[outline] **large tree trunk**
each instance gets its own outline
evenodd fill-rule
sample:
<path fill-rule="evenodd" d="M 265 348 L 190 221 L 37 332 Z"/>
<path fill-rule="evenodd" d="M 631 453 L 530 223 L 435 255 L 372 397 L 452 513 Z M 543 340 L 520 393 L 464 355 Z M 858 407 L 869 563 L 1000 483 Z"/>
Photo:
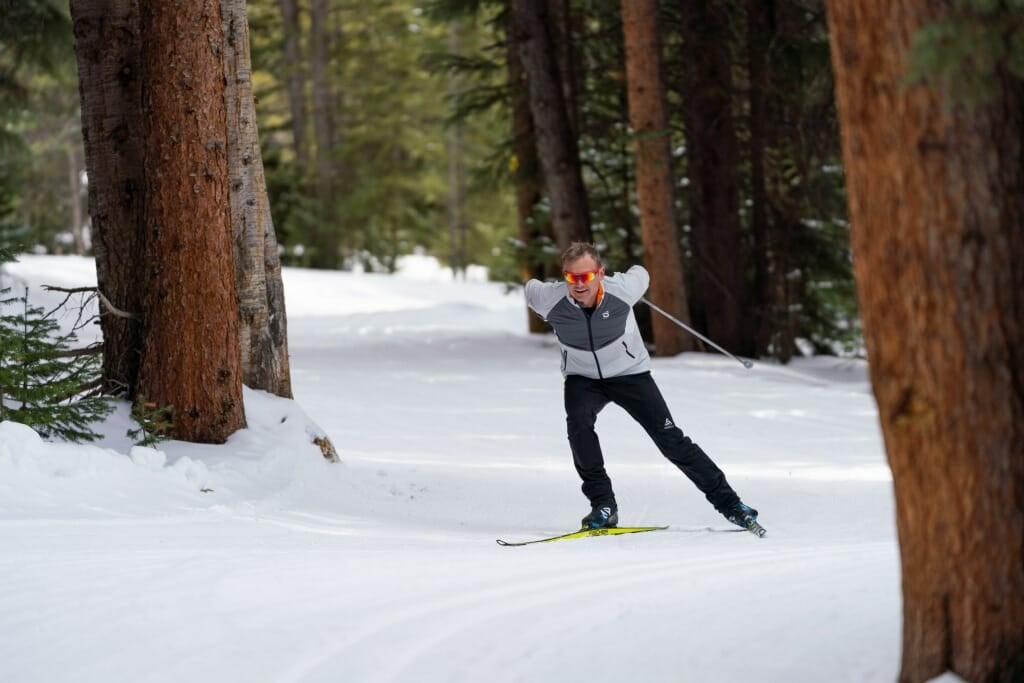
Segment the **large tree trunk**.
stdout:
<path fill-rule="evenodd" d="M 334 269 L 338 266 L 339 246 L 334 153 L 335 135 L 333 111 L 334 107 L 334 96 L 328 72 L 331 47 L 331 38 L 328 0 L 311 0 L 311 66 L 314 133 L 316 138 L 316 192 L 320 210 L 320 218 L 312 239 L 313 253 L 312 266 L 320 268 Z"/>
<path fill-rule="evenodd" d="M 142 337 L 143 297 L 143 262 L 141 256 L 145 240 L 142 206 L 145 173 L 143 143 L 145 133 L 142 107 L 141 50 L 138 3 L 131 0 L 72 0 L 71 5 L 79 79 L 83 136 L 89 181 L 88 194 L 98 287 L 102 300 L 100 322 L 103 339 L 103 392 L 110 394 L 124 393 L 132 400 L 137 385 Z"/>
<path fill-rule="evenodd" d="M 902 564 L 903 608 L 903 681 L 923 681 L 950 669 L 969 681 L 1024 681 L 1024 201 L 1024 91 L 1019 81 L 1000 74 L 993 100 L 968 107 L 948 102 L 932 87 L 906 85 L 908 47 L 913 33 L 930 20 L 951 15 L 955 3 L 926 0 L 828 0 L 831 46 L 842 135 L 856 278 L 872 381 L 894 483 Z"/>
<path fill-rule="evenodd" d="M 252 388 L 264 390 L 288 398 L 292 397 L 287 341 L 287 321 L 281 270 L 260 148 L 251 78 L 252 74 L 245 0 L 221 0 L 224 36 L 225 97 L 228 120 L 228 139 L 227 146 L 230 187 L 231 219 L 240 326 L 241 359 L 244 383 Z"/>
<path fill-rule="evenodd" d="M 296 165 L 303 176 L 308 173 L 309 155 L 306 137 L 306 107 L 303 64 L 305 64 L 301 49 L 301 33 L 298 0 L 278 0 L 283 22 L 284 40 L 284 54 L 286 62 L 286 71 L 285 75 L 291 119 L 293 139 L 296 157 Z"/>
<path fill-rule="evenodd" d="M 231 433 L 245 426 L 239 346 L 239 326 L 230 221 L 227 151 L 227 119 L 224 94 L 223 28 L 219 0 L 151 0 L 141 6 L 141 35 L 146 48 L 143 61 L 144 100 L 149 126 L 146 138 L 146 185 L 144 212 L 147 229 L 145 294 L 146 326 L 138 392 L 159 406 L 173 406 L 173 437 L 192 442 L 223 443 Z"/>
<path fill-rule="evenodd" d="M 588 201 L 582 177 L 577 138 L 573 135 L 562 87 L 559 65 L 549 31 L 550 19 L 547 9 L 547 0 L 513 0 L 512 9 L 515 20 L 515 32 L 512 39 L 519 45 L 521 61 L 526 72 L 531 111 L 534 123 L 539 156 L 550 201 L 553 227 L 559 249 L 565 250 L 572 241 L 592 241 Z"/>
<path fill-rule="evenodd" d="M 633 136 L 638 204 L 644 249 L 644 261 L 651 274 L 650 296 L 657 304 L 685 322 L 690 323 L 678 229 L 675 217 L 669 137 L 662 80 L 661 49 L 658 31 L 658 0 L 621 0 L 624 33 L 630 121 Z M 692 338 L 670 320 L 662 316 L 655 316 L 652 326 L 657 355 L 671 356 L 693 348 Z"/>
<path fill-rule="evenodd" d="M 755 355 L 768 355 L 772 333 L 772 317 L 769 313 L 774 299 L 769 282 L 771 267 L 768 233 L 768 208 L 765 155 L 768 139 L 768 96 L 770 85 L 768 66 L 770 44 L 773 28 L 774 0 L 747 0 L 747 36 L 749 83 L 749 138 L 751 222 L 754 244 L 754 278 L 751 308 Z"/>
<path fill-rule="evenodd" d="M 513 39 L 514 26 L 510 15 L 506 36 L 506 56 L 512 111 L 514 162 L 511 173 L 515 184 L 517 232 L 522 248 L 520 263 L 521 280 L 525 282 L 532 278 L 542 280 L 559 275 L 549 254 L 546 259 L 544 246 L 555 242 L 550 223 L 537 223 L 535 210 L 542 197 L 543 191 L 534 127 L 530 107 L 526 77 L 519 53 L 518 46 Z M 530 333 L 551 332 L 551 327 L 527 308 L 526 313 Z"/>
<path fill-rule="evenodd" d="M 549 0 L 547 6 L 550 13 L 550 35 L 554 45 L 560 80 L 570 133 L 574 139 L 579 140 L 579 122 L 577 89 L 577 60 L 575 52 L 575 42 L 573 36 L 573 15 L 570 0 Z"/>
<path fill-rule="evenodd" d="M 695 287 L 702 301 L 708 335 L 722 346 L 737 354 L 750 355 L 753 350 L 749 335 L 745 334 L 743 315 L 745 293 L 743 247 L 741 239 L 738 205 L 738 147 L 731 108 L 732 85 L 727 8 L 720 0 L 696 0 L 686 3 L 685 53 L 690 64 L 689 99 L 687 106 L 687 133 L 693 238 Z"/>

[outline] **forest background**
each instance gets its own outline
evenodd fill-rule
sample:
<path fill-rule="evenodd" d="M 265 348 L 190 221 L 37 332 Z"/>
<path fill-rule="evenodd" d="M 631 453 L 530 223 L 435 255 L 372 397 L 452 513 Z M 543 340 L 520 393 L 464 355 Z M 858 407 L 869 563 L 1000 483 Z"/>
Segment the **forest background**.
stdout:
<path fill-rule="evenodd" d="M 462 0 L 355 3 L 332 0 L 252 0 L 246 4 L 251 42 L 252 80 L 270 206 L 283 265 L 392 271 L 396 257 L 419 250 L 433 254 L 463 276 L 469 263 L 485 265 L 492 279 L 517 284 L 527 277 L 558 276 L 557 258 L 567 239 L 556 222 L 536 151 L 538 133 L 530 119 L 523 65 L 507 37 L 515 32 L 509 3 Z M 660 301 L 737 354 L 788 359 L 797 353 L 862 353 L 856 310 L 824 2 L 782 0 L 773 3 L 697 2 L 685 17 L 682 4 L 662 3 L 657 23 L 661 41 L 665 123 L 670 153 L 671 200 L 681 261 L 675 268 L 686 306 Z M 67 3 L 44 0 L 8 0 L 0 53 L 0 210 L 9 229 L 16 225 L 38 252 L 90 254 L 89 214 L 73 34 Z M 643 251 L 621 11 L 618 3 L 576 0 L 535 4 L 552 29 L 565 113 L 583 185 L 583 209 L 571 236 L 599 242 L 612 270 L 642 262 Z M 641 323 L 651 339 L 649 310 L 640 308 Z"/>
<path fill-rule="evenodd" d="M 70 1 L 3 0 L 0 39 L 0 264 L 25 246 L 95 255 L 103 334 L 102 377 L 83 386 L 173 412 L 173 425 L 159 430 L 185 442 L 221 443 L 245 425 L 241 385 L 291 397 L 281 265 L 390 271 L 401 254 L 424 250 L 446 261 L 457 279 L 474 262 L 508 283 L 560 276 L 559 253 L 573 240 L 597 241 L 614 271 L 642 261 L 652 274 L 649 297 L 737 354 L 786 361 L 799 352 L 859 352 L 863 341 L 893 480 L 901 551 L 904 615 L 902 680 L 917 681 L 951 670 L 970 680 L 1024 680 L 1024 307 L 1024 3 L 1020 0 L 699 0 L 674 4 L 645 0 L 436 0 L 430 3 L 315 0 Z M 0 390 L 26 385 L 10 377 L 68 349 L 34 349 L 37 315 L 0 319 Z M 657 356 L 693 349 L 693 338 L 637 307 Z M 338 456 L 317 438 L 327 459 Z"/>

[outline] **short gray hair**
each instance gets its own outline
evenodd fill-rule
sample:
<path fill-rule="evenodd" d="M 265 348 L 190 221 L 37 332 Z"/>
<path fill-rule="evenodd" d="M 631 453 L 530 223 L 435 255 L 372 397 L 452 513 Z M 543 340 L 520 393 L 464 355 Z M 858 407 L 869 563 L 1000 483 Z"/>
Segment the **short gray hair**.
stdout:
<path fill-rule="evenodd" d="M 601 255 L 597 248 L 594 244 L 585 242 L 573 242 L 566 250 L 563 254 L 561 262 L 563 266 L 568 262 L 577 260 L 587 255 L 591 256 L 599 268 L 603 266 Z"/>

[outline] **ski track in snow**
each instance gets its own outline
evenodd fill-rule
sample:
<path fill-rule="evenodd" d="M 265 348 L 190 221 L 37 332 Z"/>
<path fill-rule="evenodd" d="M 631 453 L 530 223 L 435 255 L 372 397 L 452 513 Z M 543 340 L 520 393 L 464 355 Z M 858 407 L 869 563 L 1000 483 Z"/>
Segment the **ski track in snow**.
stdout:
<path fill-rule="evenodd" d="M 343 463 L 327 466 L 310 453 L 283 454 L 271 428 L 254 422 L 232 447 L 167 444 L 168 463 L 143 470 L 92 452 L 90 469 L 4 462 L 0 446 L 0 587 L 0 683 L 406 683 L 546 682 L 605 683 L 892 681 L 898 675 L 900 630 L 899 569 L 891 485 L 863 363 L 815 358 L 786 368 L 758 362 L 750 372 L 728 359 L 700 354 L 654 360 L 654 374 L 678 424 L 710 453 L 742 497 L 760 511 L 767 538 L 732 531 L 681 473 L 663 459 L 640 428 L 613 405 L 600 414 L 598 428 L 624 525 L 669 524 L 668 531 L 503 548 L 494 539 L 521 540 L 572 531 L 586 510 L 566 442 L 557 349 L 550 338 L 527 337 L 521 297 L 501 298 L 497 288 L 476 284 L 430 286 L 405 280 L 285 270 L 286 291 L 303 293 L 288 312 L 296 401 L 333 439 Z M 360 297 L 353 310 L 335 310 L 326 295 Z M 107 446 L 126 453 L 125 439 L 115 434 Z"/>
<path fill-rule="evenodd" d="M 344 521 L 285 514 L 279 517 L 231 519 L 232 539 L 224 549 L 180 547 L 200 522 L 183 523 L 184 530 L 152 539 L 157 548 L 117 548 L 120 523 L 94 525 L 108 534 L 91 557 L 78 548 L 0 563 L 0 600 L 17 619 L 0 618 L 3 632 L 35 633 L 38 638 L 38 680 L 76 680 L 70 674 L 83 650 L 108 641 L 143 646 L 146 634 L 131 633 L 141 617 L 164 647 L 110 680 L 173 681 L 202 670 L 203 659 L 237 649 L 243 658 L 255 655 L 243 643 L 264 628 L 283 648 L 261 666 L 239 666 L 246 679 L 296 683 L 325 681 L 500 680 L 689 680 L 688 671 L 715 671 L 711 680 L 868 680 L 857 674 L 835 675 L 843 666 L 856 667 L 835 644 L 864 637 L 865 621 L 885 621 L 885 613 L 861 598 L 896 559 L 891 544 L 773 545 L 742 532 L 733 534 L 655 532 L 641 542 L 629 537 L 584 539 L 535 548 L 498 548 L 484 531 L 463 535 L 439 548 L 425 550 L 419 535 L 385 539 L 377 554 L 382 577 L 345 571 L 345 555 L 373 553 L 374 540 L 347 547 Z M 386 561 L 404 543 L 419 543 L 426 563 L 422 572 Z M 283 547 L 260 530 L 268 528 L 314 535 L 341 543 L 311 548 L 291 537 Z M 739 644 L 728 639 L 735 628 L 742 632 L 744 657 L 732 656 Z M 782 651 L 775 632 L 779 628 L 793 630 Z M 306 634 L 303 624 L 330 625 L 327 631 Z M 839 618 L 808 621 L 826 608 Z M 665 651 L 673 652 L 677 668 L 665 669 Z M 292 569 L 312 584 L 287 580 Z M 88 633 L 84 643 L 68 639 L 67 634 Z M 641 627 L 648 618 L 659 625 L 655 630 Z M 90 681 L 104 671 L 84 671 Z M 333 560 L 341 566 L 324 575 Z M 784 604 L 789 615 L 772 612 Z"/>
<path fill-rule="evenodd" d="M 587 622 L 595 613 L 610 608 L 612 617 L 626 600 L 630 610 L 660 608 L 689 609 L 681 587 L 694 572 L 717 574 L 711 586 L 728 594 L 731 586 L 748 600 L 752 618 L 758 614 L 760 591 L 773 593 L 773 600 L 794 598 L 797 593 L 807 593 L 807 584 L 795 590 L 786 583 L 794 579 L 793 564 L 804 564 L 803 580 L 829 566 L 829 580 L 813 588 L 817 590 L 838 581 L 849 585 L 875 557 L 836 570 L 833 565 L 865 552 L 862 548 L 840 548 L 782 552 L 755 551 L 739 556 L 717 556 L 681 561 L 674 559 L 655 562 L 629 562 L 567 577 L 519 577 L 513 584 L 502 580 L 452 596 L 404 602 L 381 609 L 383 616 L 362 624 L 359 633 L 338 643 L 283 676 L 281 681 L 330 681 L 342 670 L 356 680 L 378 683 L 413 680 L 419 675 L 443 667 L 452 680 L 473 680 L 474 673 L 490 668 L 505 681 L 537 680 L 539 663 L 528 654 L 554 642 L 566 642 L 567 654 L 607 646 L 628 664 L 620 674 L 634 677 L 644 662 L 628 655 L 631 646 L 673 647 L 673 641 L 684 640 L 688 649 L 724 650 L 718 632 L 710 636 L 665 634 L 655 643 L 632 643 L 628 633 L 623 634 L 613 620 Z M 750 642 L 746 653 L 756 662 L 753 666 L 723 667 L 720 673 L 757 679 L 779 654 L 757 648 L 756 637 L 765 627 L 752 619 L 743 628 Z M 396 648 L 384 665 L 360 657 L 380 639 L 412 644 Z M 545 671 L 546 681 L 579 674 L 579 662 L 569 662 L 570 666 Z M 666 671 L 649 670 L 637 680 L 679 680 L 684 671 Z M 501 621 L 531 624 L 527 633 L 494 634 Z M 587 675 L 590 680 L 606 680 L 608 662 Z M 500 646 L 511 637 L 518 644 L 513 652 Z M 491 660 L 486 667 L 467 651 Z M 785 654 L 799 662 L 801 653 L 790 651 Z M 804 647 L 809 651 L 820 646 L 809 641 Z M 756 564 L 756 572 L 741 569 Z M 489 636 L 479 643 L 481 631 Z M 572 610 L 583 603 L 590 608 Z M 777 673 L 786 675 L 785 665 Z"/>

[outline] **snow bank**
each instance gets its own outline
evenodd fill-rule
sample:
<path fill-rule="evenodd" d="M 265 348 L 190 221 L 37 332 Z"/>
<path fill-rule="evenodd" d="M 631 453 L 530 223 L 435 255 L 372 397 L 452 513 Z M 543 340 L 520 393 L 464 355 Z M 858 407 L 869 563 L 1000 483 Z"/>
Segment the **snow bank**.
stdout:
<path fill-rule="evenodd" d="M 312 439 L 323 434 L 296 402 L 246 388 L 244 394 L 248 427 L 233 434 L 224 446 L 192 444 L 174 441 L 161 442 L 157 447 L 134 446 L 125 434 L 127 406 L 123 406 L 100 428 L 109 435 L 101 441 L 115 446 L 46 442 L 29 426 L 9 421 L 0 423 L 0 517 L 43 516 L 117 516 L 147 510 L 177 511 L 238 503 L 241 498 L 265 498 L 316 476 L 316 472 L 326 467 L 320 450 Z"/>

